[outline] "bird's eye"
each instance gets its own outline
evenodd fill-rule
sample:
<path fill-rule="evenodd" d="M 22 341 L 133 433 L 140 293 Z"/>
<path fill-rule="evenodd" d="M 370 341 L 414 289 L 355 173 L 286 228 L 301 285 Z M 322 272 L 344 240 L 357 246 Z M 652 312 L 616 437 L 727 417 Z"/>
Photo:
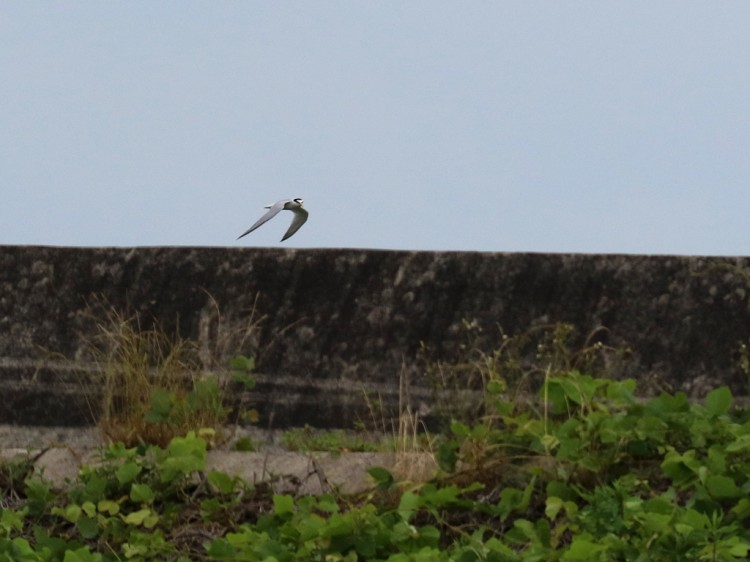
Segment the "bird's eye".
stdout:
<path fill-rule="evenodd" d="M 301 205 L 303 204 L 303 200 L 300 198 L 295 198 L 294 201 L 299 204 Z"/>

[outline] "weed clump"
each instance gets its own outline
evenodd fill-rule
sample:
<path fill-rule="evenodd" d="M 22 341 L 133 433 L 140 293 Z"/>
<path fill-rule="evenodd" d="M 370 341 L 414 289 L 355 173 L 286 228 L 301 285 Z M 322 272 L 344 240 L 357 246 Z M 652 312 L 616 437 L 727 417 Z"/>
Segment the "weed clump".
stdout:
<path fill-rule="evenodd" d="M 166 446 L 174 437 L 183 435 L 190 431 L 202 431 L 212 445 L 218 445 L 226 439 L 225 431 L 231 411 L 225 404 L 226 394 L 239 379 L 247 387 L 252 387 L 252 382 L 247 374 L 254 366 L 252 359 L 239 357 L 233 361 L 234 372 L 206 373 L 203 368 L 200 349 L 196 344 L 177 335 L 169 335 L 158 325 L 148 329 L 141 329 L 136 319 L 110 312 L 104 322 L 98 323 L 98 334 L 87 343 L 96 366 L 96 376 L 86 384 L 86 394 L 98 425 L 109 440 L 131 446 L 144 443 Z"/>
<path fill-rule="evenodd" d="M 508 335 L 499 327 L 496 343 L 486 351 L 488 336 L 476 322 L 464 321 L 462 327 L 464 341 L 450 358 L 434 360 L 430 349 L 423 347 L 420 354 L 425 379 L 434 391 L 434 417 L 448 422 L 453 419 L 468 423 L 480 421 L 491 422 L 495 413 L 495 397 L 499 394 L 509 395 L 514 404 L 530 406 L 534 396 L 548 376 L 563 376 L 568 372 L 596 373 L 602 378 L 622 378 L 622 372 L 626 372 L 631 351 L 627 345 L 610 346 L 605 343 L 607 330 L 601 327 L 582 337 L 571 324 L 563 323 L 545 324 L 533 327 L 520 334 Z"/>

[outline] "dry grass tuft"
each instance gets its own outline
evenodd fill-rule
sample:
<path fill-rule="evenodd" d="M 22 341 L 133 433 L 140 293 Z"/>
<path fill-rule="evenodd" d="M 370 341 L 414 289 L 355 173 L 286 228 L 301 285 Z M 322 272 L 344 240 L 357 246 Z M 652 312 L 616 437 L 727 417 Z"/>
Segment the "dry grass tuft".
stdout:
<path fill-rule="evenodd" d="M 210 302 L 213 306 L 204 313 L 200 324 L 201 342 L 197 343 L 168 333 L 157 323 L 147 329 L 142 328 L 137 315 L 127 317 L 105 303 L 97 302 L 89 309 L 96 326 L 96 335 L 85 340 L 86 353 L 95 364 L 96 375 L 82 382 L 91 412 L 104 435 L 110 440 L 132 446 L 143 442 L 165 446 L 174 437 L 193 431 L 199 432 L 214 447 L 231 437 L 226 430 L 231 410 L 225 406 L 225 398 L 236 393 L 238 383 L 234 382 L 230 359 L 242 348 L 254 345 L 257 338 L 257 326 L 263 320 L 255 318 L 254 308 L 239 328 L 233 328 L 222 321 L 216 302 L 211 297 Z M 241 412 L 237 418 L 252 417 L 252 412 Z M 237 409 L 244 409 L 244 392 Z M 244 363 L 252 365 L 251 358 Z"/>
<path fill-rule="evenodd" d="M 139 329 L 137 318 L 125 318 L 114 311 L 109 311 L 105 322 L 97 323 L 98 334 L 88 344 L 100 374 L 98 394 L 100 400 L 97 422 L 102 431 L 110 440 L 131 446 L 144 442 L 165 446 L 173 437 L 204 428 L 213 428 L 219 435 L 226 422 L 228 413 L 222 404 L 218 385 L 203 374 L 196 345 L 177 336 L 169 336 L 159 326 L 146 330 Z"/>

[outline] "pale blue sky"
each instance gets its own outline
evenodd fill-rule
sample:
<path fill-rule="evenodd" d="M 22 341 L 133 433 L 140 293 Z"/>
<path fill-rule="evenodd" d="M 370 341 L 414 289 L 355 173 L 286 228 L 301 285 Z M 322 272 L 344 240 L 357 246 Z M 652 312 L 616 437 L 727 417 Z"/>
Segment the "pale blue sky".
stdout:
<path fill-rule="evenodd" d="M 0 244 L 333 247 L 434 250 L 601 252 L 750 255 L 750 1 L 592 1 L 400 2 L 171 1 L 85 2 L 9 0 L 0 2 Z M 291 240 L 278 243 L 292 217 L 286 212 L 238 242 L 234 239 L 264 212 L 263 205 L 288 197 L 303 197 L 311 218 Z"/>

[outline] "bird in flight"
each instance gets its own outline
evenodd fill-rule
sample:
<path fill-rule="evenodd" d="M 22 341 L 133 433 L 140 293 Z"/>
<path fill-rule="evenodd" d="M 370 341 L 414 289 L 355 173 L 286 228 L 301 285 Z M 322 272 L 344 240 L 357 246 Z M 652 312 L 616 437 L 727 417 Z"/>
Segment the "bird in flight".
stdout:
<path fill-rule="evenodd" d="M 281 200 L 273 204 L 265 207 L 268 211 L 246 231 L 238 237 L 238 240 L 256 229 L 278 214 L 281 210 L 288 210 L 294 212 L 294 217 L 290 226 L 281 240 L 282 242 L 294 235 L 306 221 L 308 217 L 308 212 L 303 206 L 303 200 L 300 198 Z"/>

